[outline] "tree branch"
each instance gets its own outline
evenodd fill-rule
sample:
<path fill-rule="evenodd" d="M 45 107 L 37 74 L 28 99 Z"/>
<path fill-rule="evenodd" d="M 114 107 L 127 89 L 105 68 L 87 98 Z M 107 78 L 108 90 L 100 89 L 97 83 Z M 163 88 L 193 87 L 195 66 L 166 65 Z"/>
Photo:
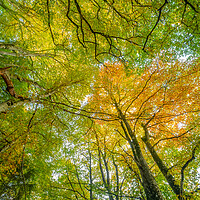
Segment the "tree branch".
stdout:
<path fill-rule="evenodd" d="M 9 75 L 5 69 L 4 67 L 2 71 L 0 68 L 0 74 L 2 77 L 7 86 L 6 90 L 8 91 L 10 95 L 16 98 L 20 99 L 24 99 L 22 96 L 17 94 L 14 89 L 14 86 L 9 76 Z"/>
<path fill-rule="evenodd" d="M 156 23 L 153 28 L 148 35 L 147 34 L 146 41 L 145 42 L 142 50 L 146 51 L 145 50 L 145 48 L 147 43 L 150 36 L 151 35 L 158 24 L 160 20 L 161 14 L 163 8 L 168 2 L 169 1 L 165 0 L 165 3 L 158 9 L 159 13 L 158 18 L 156 22 Z"/>
<path fill-rule="evenodd" d="M 50 19 L 50 15 L 49 4 L 49 0 L 47 0 L 47 5 L 48 19 L 48 24 L 51 35 L 53 43 L 55 44 L 53 45 L 56 45 L 54 36 L 51 26 Z"/>
<path fill-rule="evenodd" d="M 199 13 L 195 8 L 190 2 L 187 1 L 189 0 L 184 0 L 185 4 L 190 6 L 196 13 Z"/>
<path fill-rule="evenodd" d="M 186 134 L 190 131 L 194 129 L 195 128 L 190 128 L 190 129 L 180 135 L 166 138 L 163 138 L 157 141 L 153 146 L 153 147 L 157 145 L 158 143 L 164 140 L 174 139 L 177 138 L 181 137 Z"/>

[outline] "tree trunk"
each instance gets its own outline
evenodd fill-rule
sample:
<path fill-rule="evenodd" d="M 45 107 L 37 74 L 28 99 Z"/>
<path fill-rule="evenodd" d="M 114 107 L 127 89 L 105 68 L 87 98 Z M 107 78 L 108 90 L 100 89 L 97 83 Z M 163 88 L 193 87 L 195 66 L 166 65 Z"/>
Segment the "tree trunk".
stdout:
<path fill-rule="evenodd" d="M 134 158 L 139 169 L 142 179 L 142 183 L 147 199 L 148 200 L 163 200 L 162 194 L 155 179 L 152 174 L 145 159 L 144 158 L 139 144 L 136 137 L 131 128 L 124 115 L 121 112 L 121 116 L 122 120 L 121 125 L 127 138 L 133 152 Z"/>
<path fill-rule="evenodd" d="M 89 188 L 90 196 L 90 200 L 93 200 L 93 186 L 92 171 L 92 162 L 91 153 L 89 149 L 89 180 L 90 190 Z"/>
<path fill-rule="evenodd" d="M 174 192 L 178 197 L 180 200 L 180 193 L 181 191 L 179 185 L 175 184 L 175 180 L 173 176 L 169 172 L 168 168 L 167 167 L 160 158 L 155 150 L 151 144 L 150 145 L 149 138 L 149 134 L 147 128 L 146 129 L 145 125 L 142 125 L 143 128 L 145 132 L 145 137 L 142 138 L 142 139 L 144 142 L 148 150 L 151 154 L 154 160 L 162 173 L 166 179 L 168 183 Z"/>
<path fill-rule="evenodd" d="M 101 155 L 102 153 L 99 146 L 99 142 L 97 136 L 96 136 L 98 147 L 98 153 L 99 161 L 98 159 L 101 174 L 102 180 L 105 188 L 106 188 L 109 198 L 109 200 L 114 200 L 110 187 L 109 174 L 108 168 L 105 164 L 107 176 L 107 182 L 106 180 L 103 169 L 102 164 Z M 105 163 L 105 156 L 104 158 L 102 154 L 104 165 Z"/>
<path fill-rule="evenodd" d="M 117 164 L 116 165 L 115 161 L 113 156 L 113 164 L 115 168 L 116 182 L 117 186 L 116 184 L 116 192 L 115 190 L 116 196 L 116 200 L 119 200 L 119 172 Z"/>
<path fill-rule="evenodd" d="M 8 100 L 8 101 L 1 103 L 0 104 L 0 113 L 6 113 L 8 110 L 13 108 L 14 107 L 23 105 L 25 102 L 31 102 L 29 100 L 19 101 L 12 100 Z"/>

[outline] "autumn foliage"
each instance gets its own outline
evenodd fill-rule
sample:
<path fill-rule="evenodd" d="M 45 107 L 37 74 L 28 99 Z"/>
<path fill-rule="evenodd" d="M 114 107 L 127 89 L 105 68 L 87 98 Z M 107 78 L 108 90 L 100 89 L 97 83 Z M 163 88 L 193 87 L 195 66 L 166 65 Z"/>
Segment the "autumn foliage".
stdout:
<path fill-rule="evenodd" d="M 106 141 L 110 141 L 107 147 L 109 150 L 113 146 L 121 148 L 121 153 L 125 158 L 128 151 L 124 154 L 124 144 L 123 139 L 129 142 L 136 163 L 139 169 L 142 164 L 136 154 L 141 152 L 148 163 L 150 158 L 145 156 L 144 142 L 157 165 L 154 169 L 157 174 L 157 166 L 166 178 L 172 189 L 180 200 L 183 198 L 183 172 L 186 168 L 181 168 L 185 162 L 189 164 L 194 158 L 194 153 L 199 144 L 198 140 L 195 133 L 198 129 L 197 122 L 193 122 L 195 118 L 198 118 L 199 106 L 199 73 L 200 67 L 198 62 L 184 63 L 179 61 L 170 63 L 164 63 L 158 60 L 153 62 L 150 67 L 143 69 L 136 68 L 132 70 L 126 69 L 122 63 L 117 62 L 113 64 L 107 63 L 101 67 L 93 88 L 94 94 L 91 98 L 92 109 L 96 110 L 95 114 L 97 124 L 101 127 L 99 138 L 105 138 L 105 127 L 111 131 L 106 131 Z M 174 167 L 174 171 L 170 174 L 165 163 L 170 162 L 172 163 L 178 161 L 178 167 Z M 168 154 L 172 149 L 178 152 L 175 159 Z M 155 198 L 153 194 L 149 194 L 148 187 L 145 191 L 147 199 Z M 186 149 L 191 154 L 185 155 L 180 149 Z M 181 180 L 177 177 L 181 175 Z M 126 166 L 128 161 L 125 159 Z M 147 186 L 143 185 L 144 189 Z"/>
<path fill-rule="evenodd" d="M 179 62 L 166 64 L 161 61 L 154 61 L 151 67 L 147 67 L 139 71 L 135 70 L 126 69 L 122 63 L 118 63 L 110 64 L 108 63 L 101 67 L 98 77 L 96 79 L 94 87 L 94 94 L 91 100 L 94 106 L 94 109 L 98 111 L 96 115 L 104 120 L 113 121 L 119 120 L 118 112 L 115 103 L 136 129 L 136 126 L 142 123 L 148 124 L 148 126 L 152 132 L 154 138 L 159 139 L 166 137 L 177 136 L 185 131 L 185 128 L 189 126 L 192 119 L 195 116 L 199 109 L 199 87 L 198 89 L 199 81 L 199 71 L 200 67 L 198 63 L 183 63 Z"/>
<path fill-rule="evenodd" d="M 152 200 L 170 199 L 175 200 L 200 199 L 199 173 L 200 165 L 199 107 L 200 103 L 199 96 L 200 67 L 199 62 L 200 47 L 199 32 L 199 2 L 195 0 L 153 0 L 129 0 L 58 0 L 54 1 L 46 0 L 0 0 L 0 163 L 0 199 L 42 199 L 100 200 L 104 199 L 115 200 L 127 200 L 131 199 Z"/>

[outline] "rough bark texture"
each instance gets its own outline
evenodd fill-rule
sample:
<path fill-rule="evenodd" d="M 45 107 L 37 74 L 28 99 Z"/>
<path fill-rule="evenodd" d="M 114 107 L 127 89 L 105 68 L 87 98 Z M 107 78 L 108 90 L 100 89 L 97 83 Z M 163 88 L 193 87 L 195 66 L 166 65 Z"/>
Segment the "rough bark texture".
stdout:
<path fill-rule="evenodd" d="M 140 172 L 142 179 L 142 183 L 147 199 L 148 200 L 163 200 L 162 194 L 155 179 L 152 174 L 145 159 L 144 158 L 139 144 L 136 137 L 124 115 L 122 114 L 121 110 L 117 107 L 120 117 L 122 120 L 121 125 L 123 129 L 131 147 L 135 160 Z"/>
<path fill-rule="evenodd" d="M 0 113 L 4 113 L 8 111 L 8 110 L 13 108 L 14 107 L 22 105 L 26 102 L 31 102 L 29 100 L 21 101 L 9 100 L 0 104 Z"/>
<path fill-rule="evenodd" d="M 170 173 L 167 167 L 160 158 L 155 150 L 149 141 L 149 136 L 147 128 L 146 129 L 145 125 L 142 125 L 143 128 L 145 132 L 145 137 L 142 138 L 142 139 L 146 145 L 146 146 L 148 150 L 151 154 L 154 160 L 162 173 L 166 179 L 168 183 L 174 192 L 179 198 L 180 200 L 180 193 L 181 191 L 179 185 L 176 184 L 175 181 L 174 177 Z"/>
<path fill-rule="evenodd" d="M 7 87 L 6 89 L 9 93 L 10 95 L 16 98 L 18 98 L 23 99 L 23 98 L 22 96 L 17 94 L 14 89 L 14 86 L 11 79 L 10 78 L 10 77 L 7 71 L 8 67 L 4 68 L 0 68 L 0 74 L 2 77 Z"/>
<path fill-rule="evenodd" d="M 25 50 L 24 49 L 13 44 L 8 43 L 4 43 L 0 42 L 0 55 L 16 56 L 21 57 L 31 57 L 29 56 L 36 57 L 50 57 L 50 55 L 49 54 L 45 54 L 33 52 Z M 5 50 L 9 50 L 10 51 L 5 51 Z"/>

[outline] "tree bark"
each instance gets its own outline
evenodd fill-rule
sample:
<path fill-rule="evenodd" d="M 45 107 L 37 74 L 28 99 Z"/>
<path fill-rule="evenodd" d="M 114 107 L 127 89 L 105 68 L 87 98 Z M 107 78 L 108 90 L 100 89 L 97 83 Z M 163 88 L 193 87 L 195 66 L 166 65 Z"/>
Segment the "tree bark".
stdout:
<path fill-rule="evenodd" d="M 121 120 L 121 125 L 123 129 L 130 146 L 131 146 L 132 151 L 134 156 L 134 158 L 139 169 L 142 179 L 142 183 L 147 199 L 148 200 L 163 200 L 162 194 L 155 179 L 152 174 L 144 157 L 139 144 L 135 135 L 133 131 L 132 130 L 130 125 L 121 111 L 118 107 L 117 104 L 115 104 L 117 109 L 119 113 L 119 115 L 122 121 Z"/>
<path fill-rule="evenodd" d="M 30 102 L 30 100 L 25 100 L 21 101 L 23 100 L 18 101 L 14 100 L 8 100 L 8 101 L 1 103 L 0 104 L 0 113 L 6 113 L 8 110 L 13 108 L 14 107 L 23 105 L 25 102 Z"/>
<path fill-rule="evenodd" d="M 0 74 L 2 77 L 7 87 L 6 90 L 8 91 L 10 95 L 16 98 L 23 99 L 23 98 L 22 96 L 17 94 L 14 89 L 14 86 L 8 72 L 7 71 L 8 68 L 10 68 L 10 67 L 6 67 L 4 68 L 0 68 Z"/>
<path fill-rule="evenodd" d="M 89 149 L 89 178 L 90 190 L 89 188 L 90 196 L 90 200 L 93 200 L 93 186 L 92 171 L 92 162 L 91 153 Z"/>
<path fill-rule="evenodd" d="M 50 54 L 44 54 L 40 53 L 32 52 L 25 50 L 20 47 L 15 46 L 14 44 L 4 43 L 0 42 L 0 49 L 5 49 L 10 51 L 0 51 L 0 55 L 16 56 L 23 57 L 32 57 L 30 56 L 35 57 L 51 57 Z"/>
<path fill-rule="evenodd" d="M 162 173 L 167 181 L 171 188 L 178 197 L 180 200 L 180 193 L 181 191 L 179 185 L 176 184 L 175 181 L 174 177 L 170 173 L 167 167 L 160 158 L 155 150 L 149 141 L 149 134 L 146 126 L 142 124 L 142 126 L 145 132 L 145 137 L 142 138 L 142 139 L 144 142 L 148 150 L 151 154 L 154 160 Z"/>
<path fill-rule="evenodd" d="M 96 134 L 96 138 L 98 150 L 98 158 L 99 156 L 98 162 L 99 166 L 102 179 L 104 186 L 107 191 L 109 198 L 109 200 L 114 200 L 110 187 L 109 178 L 109 172 L 107 166 L 105 166 L 106 168 L 107 178 L 107 182 L 106 180 L 103 169 L 102 165 L 101 154 L 102 154 L 99 144 L 98 137 Z M 102 155 L 103 159 L 104 165 L 105 163 L 105 157 L 103 157 L 105 155 Z"/>
<path fill-rule="evenodd" d="M 114 157 L 113 158 L 113 164 L 115 168 L 116 180 L 116 185 L 117 183 L 116 188 L 116 192 L 115 190 L 116 196 L 116 200 L 119 200 L 119 173 L 118 166 L 115 162 Z"/>

